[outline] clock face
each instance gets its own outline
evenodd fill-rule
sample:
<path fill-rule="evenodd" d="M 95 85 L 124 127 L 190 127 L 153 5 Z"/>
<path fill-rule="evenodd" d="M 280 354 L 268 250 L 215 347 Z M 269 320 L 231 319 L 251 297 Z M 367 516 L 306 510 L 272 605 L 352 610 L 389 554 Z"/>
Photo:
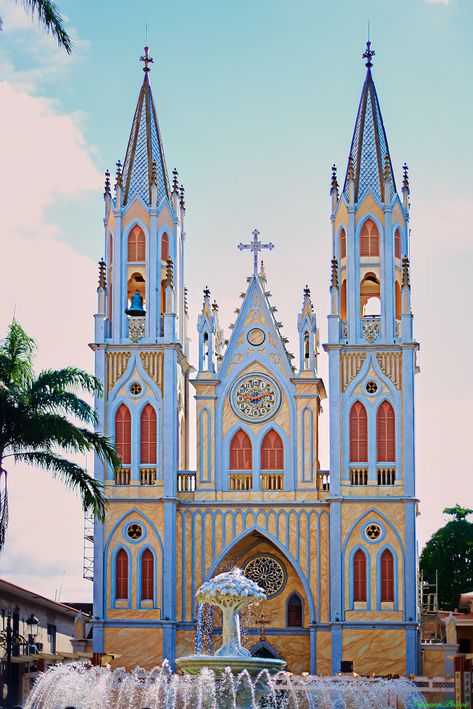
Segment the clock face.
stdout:
<path fill-rule="evenodd" d="M 233 387 L 230 398 L 232 407 L 236 414 L 244 420 L 256 423 L 267 420 L 273 416 L 279 408 L 281 401 L 281 393 L 277 384 L 271 378 L 262 374 L 255 373 L 245 376 L 238 380 Z"/>

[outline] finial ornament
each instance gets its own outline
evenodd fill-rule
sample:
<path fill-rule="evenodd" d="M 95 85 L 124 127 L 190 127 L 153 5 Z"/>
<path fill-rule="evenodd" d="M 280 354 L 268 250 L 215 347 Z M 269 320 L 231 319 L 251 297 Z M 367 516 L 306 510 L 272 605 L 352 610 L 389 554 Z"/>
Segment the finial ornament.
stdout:
<path fill-rule="evenodd" d="M 188 313 L 188 289 L 186 286 L 184 289 L 184 311 L 187 316 Z"/>
<path fill-rule="evenodd" d="M 210 297 L 210 289 L 206 286 L 203 291 L 204 302 L 206 300 L 208 301 Z"/>
<path fill-rule="evenodd" d="M 122 187 L 122 168 L 121 161 L 116 162 L 116 169 L 117 167 L 116 174 L 116 186 L 121 187 Z"/>
<path fill-rule="evenodd" d="M 349 156 L 348 167 L 348 180 L 354 180 L 354 163 L 353 156 L 351 155 Z"/>
<path fill-rule="evenodd" d="M 375 51 L 371 49 L 371 42 L 369 39 L 366 44 L 366 49 L 362 56 L 362 58 L 366 59 L 367 60 L 365 64 L 365 66 L 369 69 L 373 66 L 372 61 L 371 62 L 373 56 L 375 56 Z"/>
<path fill-rule="evenodd" d="M 173 176 L 173 192 L 178 193 L 179 189 L 178 180 L 178 172 L 176 168 L 174 168 L 172 172 Z"/>
<path fill-rule="evenodd" d="M 391 179 L 391 175 L 390 162 L 388 154 L 386 154 L 384 158 L 384 167 L 383 176 L 385 181 Z"/>
<path fill-rule="evenodd" d="M 258 239 L 260 233 L 256 228 L 252 233 L 253 237 L 252 241 L 248 244 L 241 243 L 236 247 L 241 251 L 247 249 L 251 251 L 253 255 L 253 275 L 256 276 L 258 275 L 258 253 L 263 249 L 273 250 L 274 246 L 271 242 L 264 244 Z"/>
<path fill-rule="evenodd" d="M 181 208 L 185 208 L 185 190 L 183 185 L 181 185 L 180 188 L 180 204 Z"/>
<path fill-rule="evenodd" d="M 106 170 L 105 175 L 105 176 L 104 197 L 111 196 L 110 178 L 110 174 L 109 170 Z"/>
<path fill-rule="evenodd" d="M 408 166 L 405 162 L 403 165 L 403 189 L 407 190 L 409 193 L 410 188 L 409 185 Z"/>
<path fill-rule="evenodd" d="M 150 184 L 155 185 L 157 185 L 158 181 L 157 174 L 157 165 L 155 160 L 153 160 L 152 165 L 152 170 L 151 175 Z"/>
<path fill-rule="evenodd" d="M 409 267 L 410 269 L 409 258 L 405 255 L 402 260 L 402 287 L 406 287 L 404 286 L 410 287 L 410 276 Z"/>
<path fill-rule="evenodd" d="M 339 187 L 337 179 L 337 169 L 335 164 L 332 165 L 331 186 L 331 192 L 336 191 L 336 192 L 338 196 L 338 187 Z"/>
<path fill-rule="evenodd" d="M 145 63 L 144 64 L 143 71 L 144 71 L 146 75 L 150 70 L 149 65 L 150 63 L 154 63 L 154 59 L 149 55 L 149 47 L 145 45 L 144 50 L 144 55 L 140 57 L 140 61 Z"/>
<path fill-rule="evenodd" d="M 338 271 L 338 261 L 336 257 L 334 257 L 331 261 L 331 286 L 335 288 L 339 288 Z"/>
<path fill-rule="evenodd" d="M 212 311 L 216 313 L 218 313 L 219 306 L 218 305 L 215 299 L 214 300 L 212 304 Z"/>
<path fill-rule="evenodd" d="M 98 283 L 99 289 L 107 290 L 106 289 L 106 265 L 105 261 L 102 256 L 98 264 L 99 268 L 99 278 Z"/>
<path fill-rule="evenodd" d="M 168 257 L 166 264 L 166 275 L 167 285 L 173 288 L 173 261 L 171 257 Z"/>

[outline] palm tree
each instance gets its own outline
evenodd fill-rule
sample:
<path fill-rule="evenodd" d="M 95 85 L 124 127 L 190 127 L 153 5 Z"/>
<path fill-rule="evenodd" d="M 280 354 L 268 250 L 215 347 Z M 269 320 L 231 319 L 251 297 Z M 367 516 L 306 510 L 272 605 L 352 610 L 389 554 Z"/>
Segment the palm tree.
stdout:
<path fill-rule="evenodd" d="M 71 38 L 65 29 L 63 19 L 57 6 L 50 0 L 15 0 L 16 3 L 22 3 L 26 11 L 31 13 L 32 17 L 35 17 L 47 32 L 52 34 L 56 39 L 59 46 L 64 48 L 68 54 L 71 54 L 72 48 L 72 42 Z M 2 23 L 0 18 L 0 30 L 2 27 Z"/>
<path fill-rule="evenodd" d="M 33 361 L 36 345 L 17 322 L 12 321 L 6 337 L 0 344 L 0 552 L 4 545 L 8 519 L 7 473 L 5 467 L 7 459 L 34 465 L 50 470 L 54 476 L 61 478 L 67 486 L 79 492 L 85 511 L 92 513 L 100 519 L 104 518 L 106 503 L 101 483 L 93 479 L 84 468 L 62 456 L 59 451 L 75 454 L 93 451 L 104 461 L 116 467 L 120 464 L 120 459 L 109 439 L 79 424 L 89 426 L 97 423 L 97 417 L 93 408 L 75 393 L 78 389 L 89 394 L 101 394 L 102 386 L 99 380 L 80 369 L 72 367 L 57 370 L 47 369 L 34 376 Z M 77 421 L 77 425 L 72 421 L 71 417 Z"/>

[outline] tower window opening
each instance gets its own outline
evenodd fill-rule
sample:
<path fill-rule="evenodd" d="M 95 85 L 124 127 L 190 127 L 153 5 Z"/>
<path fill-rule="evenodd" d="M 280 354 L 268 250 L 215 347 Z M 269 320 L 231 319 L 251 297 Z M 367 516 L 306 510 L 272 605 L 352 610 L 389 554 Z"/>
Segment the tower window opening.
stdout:
<path fill-rule="evenodd" d="M 394 602 L 394 561 L 392 553 L 389 549 L 385 549 L 381 556 L 381 602 Z"/>
<path fill-rule="evenodd" d="M 143 307 L 145 306 L 146 300 L 146 282 L 144 277 L 142 273 L 138 271 L 134 271 L 130 276 L 127 283 L 128 305 L 130 306 L 132 299 L 133 295 L 138 291 L 141 297 Z"/>
<path fill-rule="evenodd" d="M 166 311 L 166 286 L 167 282 L 165 278 L 164 280 L 161 281 L 160 295 L 161 317 Z"/>
<path fill-rule="evenodd" d="M 303 606 L 302 601 L 300 597 L 297 593 L 293 593 L 288 599 L 287 610 L 287 627 L 302 627 L 303 622 Z"/>
<path fill-rule="evenodd" d="M 346 258 L 346 253 L 347 255 L 346 248 L 346 233 L 344 229 L 342 229 L 340 233 L 340 258 Z"/>
<path fill-rule="evenodd" d="M 347 316 L 347 285 L 346 280 L 343 280 L 341 285 L 340 294 L 340 316 L 342 320 L 346 320 Z"/>
<path fill-rule="evenodd" d="M 120 549 L 116 555 L 115 570 L 115 596 L 117 600 L 128 600 L 128 554 L 124 549 Z"/>
<path fill-rule="evenodd" d="M 264 436 L 261 446 L 261 470 L 284 470 L 284 448 L 282 440 L 279 434 L 272 429 Z"/>
<path fill-rule="evenodd" d="M 378 257 L 380 252 L 379 247 L 379 232 L 377 226 L 371 219 L 367 219 L 363 225 L 360 234 L 360 256 L 374 256 Z"/>
<path fill-rule="evenodd" d="M 401 287 L 398 281 L 395 281 L 395 301 L 396 319 L 399 320 L 401 319 L 402 311 L 402 306 Z"/>
<path fill-rule="evenodd" d="M 351 407 L 349 420 L 350 438 L 350 462 L 368 462 L 368 426 L 367 413 L 365 407 L 359 402 L 355 402 Z"/>
<path fill-rule="evenodd" d="M 203 338 L 203 364 L 204 370 L 209 369 L 209 337 L 207 332 L 205 332 Z"/>
<path fill-rule="evenodd" d="M 364 275 L 360 285 L 360 310 L 363 317 L 379 317 L 381 313 L 380 290 L 380 281 L 374 273 L 370 272 Z"/>
<path fill-rule="evenodd" d="M 310 363 L 310 345 L 309 334 L 306 332 L 304 336 L 304 369 L 309 369 Z"/>
<path fill-rule="evenodd" d="M 139 226 L 135 226 L 131 231 L 128 237 L 128 262 L 145 262 L 146 254 L 146 244 L 144 232 Z"/>
<path fill-rule="evenodd" d="M 362 549 L 358 549 L 355 553 L 353 559 L 353 598 L 354 602 L 367 602 L 367 571 L 366 556 Z"/>
<path fill-rule="evenodd" d="M 140 460 L 141 464 L 146 464 L 155 465 L 157 461 L 156 445 L 157 443 L 157 418 L 155 409 L 151 404 L 147 404 L 141 412 L 140 423 Z"/>
<path fill-rule="evenodd" d="M 141 600 L 154 600 L 154 557 L 152 551 L 146 548 L 141 557 Z"/>
<path fill-rule="evenodd" d="M 167 261 L 169 257 L 169 238 L 166 232 L 162 235 L 161 244 L 161 261 L 166 262 L 168 262 Z"/>
<path fill-rule="evenodd" d="M 377 442 L 377 462 L 394 462 L 396 457 L 395 450 L 395 414 L 392 406 L 389 402 L 385 401 L 378 408 L 376 420 Z"/>
<path fill-rule="evenodd" d="M 117 411 L 115 418 L 115 447 L 121 459 L 123 465 L 131 465 L 131 415 L 129 409 L 125 404 L 121 404 Z"/>
<path fill-rule="evenodd" d="M 394 239 L 394 246 L 395 258 L 401 259 L 401 234 L 399 229 L 396 229 Z"/>
<path fill-rule="evenodd" d="M 230 470 L 252 470 L 252 446 L 249 436 L 244 431 L 240 430 L 232 437 L 230 448 Z"/>

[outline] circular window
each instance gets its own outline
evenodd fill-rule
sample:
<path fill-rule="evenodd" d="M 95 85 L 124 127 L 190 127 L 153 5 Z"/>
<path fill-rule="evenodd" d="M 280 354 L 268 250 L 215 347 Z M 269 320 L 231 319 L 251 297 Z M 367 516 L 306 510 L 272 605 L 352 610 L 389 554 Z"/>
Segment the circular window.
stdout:
<path fill-rule="evenodd" d="M 129 390 L 130 392 L 133 396 L 137 396 L 141 394 L 143 390 L 141 384 L 137 382 L 133 382 L 130 386 Z"/>
<path fill-rule="evenodd" d="M 366 387 L 365 387 L 368 394 L 374 394 L 377 392 L 378 388 L 378 384 L 374 381 L 371 381 L 367 382 Z"/>
<path fill-rule="evenodd" d="M 259 585 L 269 598 L 277 594 L 283 588 L 286 578 L 284 569 L 281 563 L 275 557 L 263 555 L 265 556 L 258 556 L 248 561 L 244 569 L 245 576 Z"/>
<path fill-rule="evenodd" d="M 131 523 L 127 528 L 127 534 L 129 538 L 133 540 L 137 540 L 141 538 L 143 535 L 143 531 L 142 526 L 136 523 Z"/>
<path fill-rule="evenodd" d="M 365 532 L 366 536 L 372 541 L 379 539 L 382 533 L 381 527 L 374 523 L 372 523 L 366 526 Z"/>
<path fill-rule="evenodd" d="M 264 331 L 259 328 L 252 328 L 248 333 L 247 338 L 249 343 L 254 346 L 260 346 L 265 340 L 265 335 Z"/>

